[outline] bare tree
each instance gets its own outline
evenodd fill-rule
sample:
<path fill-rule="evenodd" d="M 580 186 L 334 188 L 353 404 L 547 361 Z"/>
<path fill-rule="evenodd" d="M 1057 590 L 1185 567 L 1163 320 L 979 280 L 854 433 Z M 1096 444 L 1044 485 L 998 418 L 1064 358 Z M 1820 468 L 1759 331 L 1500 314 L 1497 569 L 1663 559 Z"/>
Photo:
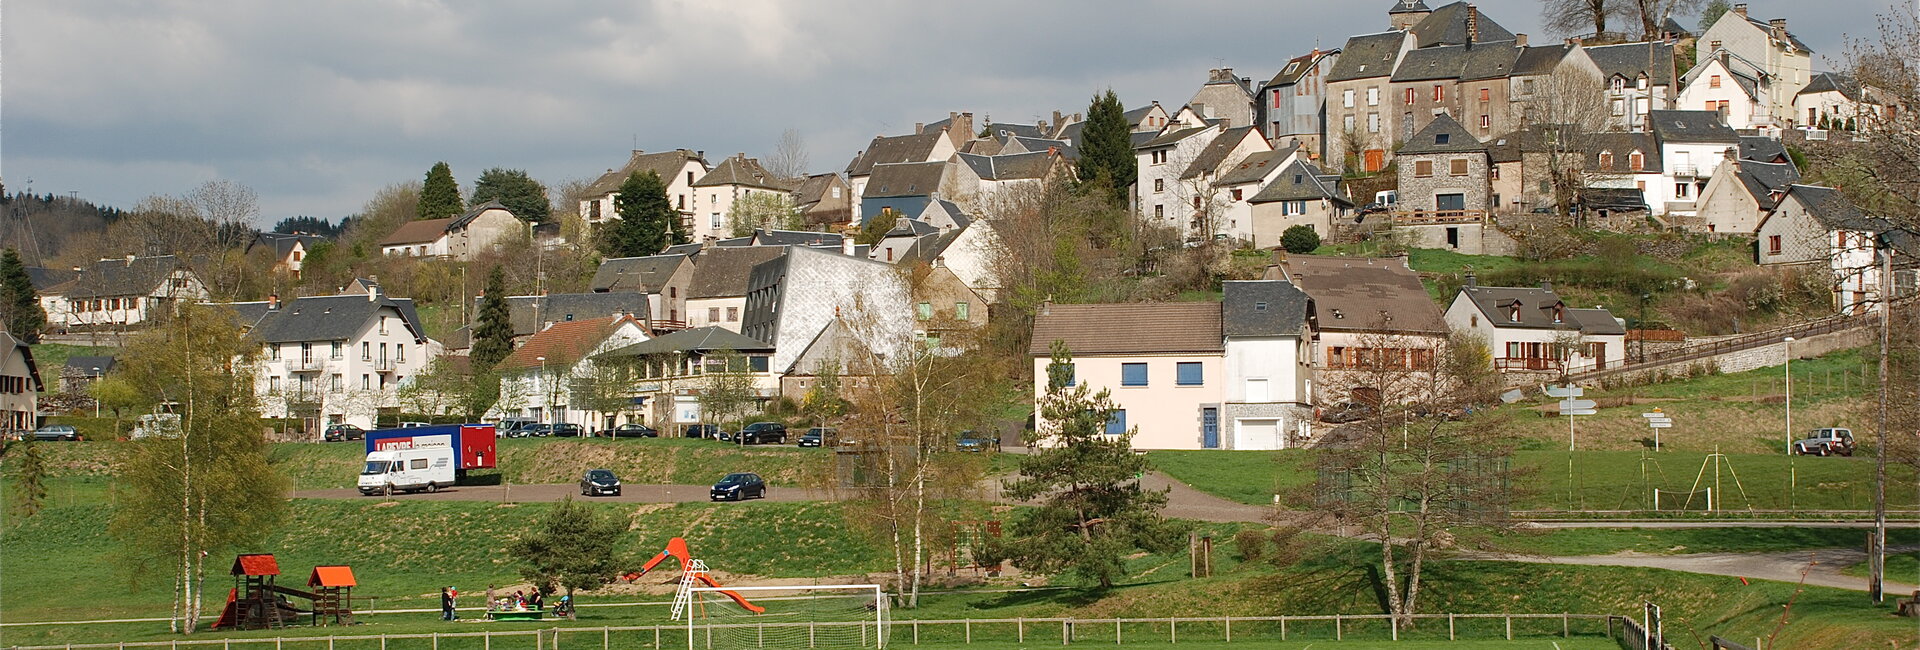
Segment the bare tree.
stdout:
<path fill-rule="evenodd" d="M 1641 30 L 1641 37 L 1646 40 L 1655 40 L 1659 38 L 1662 31 L 1661 27 L 1676 14 L 1690 14 L 1702 6 L 1702 0 L 1630 0 L 1626 10 L 1632 18 L 1636 19 Z"/>
<path fill-rule="evenodd" d="M 1620 0 L 1543 0 L 1542 5 L 1543 26 L 1553 33 L 1568 35 L 1577 35 L 1590 28 L 1593 34 L 1607 33 L 1608 19 L 1623 9 L 1617 5 Z M 1635 3 L 1641 0 L 1628 0 Z"/>
<path fill-rule="evenodd" d="M 803 137 L 797 130 L 789 128 L 784 131 L 775 145 L 774 151 L 765 158 L 765 169 L 779 177 L 789 179 L 803 178 L 808 174 L 810 162 Z"/>
<path fill-rule="evenodd" d="M 1568 214 L 1576 200 L 1600 171 L 1591 168 L 1585 160 L 1607 127 L 1610 111 L 1604 96 L 1602 79 L 1591 71 L 1562 64 L 1550 74 L 1522 82 L 1531 86 L 1532 91 L 1522 105 L 1522 123 L 1526 132 L 1521 134 L 1523 153 L 1523 178 L 1549 180 L 1550 198 L 1558 214 Z"/>

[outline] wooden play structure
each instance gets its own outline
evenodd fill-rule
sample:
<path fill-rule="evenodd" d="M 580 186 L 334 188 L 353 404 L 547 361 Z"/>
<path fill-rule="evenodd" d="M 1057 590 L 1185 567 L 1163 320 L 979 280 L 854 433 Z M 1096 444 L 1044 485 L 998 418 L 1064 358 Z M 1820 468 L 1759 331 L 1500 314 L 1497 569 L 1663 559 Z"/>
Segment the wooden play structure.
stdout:
<path fill-rule="evenodd" d="M 356 583 L 349 566 L 316 566 L 307 581 L 311 592 L 277 585 L 276 580 L 281 571 L 273 554 L 244 554 L 237 556 L 231 570 L 235 583 L 220 617 L 212 628 L 246 630 L 283 628 L 302 614 L 308 615 L 310 624 L 352 624 L 351 589 Z M 294 606 L 287 596 L 308 600 L 311 606 L 304 610 Z"/>

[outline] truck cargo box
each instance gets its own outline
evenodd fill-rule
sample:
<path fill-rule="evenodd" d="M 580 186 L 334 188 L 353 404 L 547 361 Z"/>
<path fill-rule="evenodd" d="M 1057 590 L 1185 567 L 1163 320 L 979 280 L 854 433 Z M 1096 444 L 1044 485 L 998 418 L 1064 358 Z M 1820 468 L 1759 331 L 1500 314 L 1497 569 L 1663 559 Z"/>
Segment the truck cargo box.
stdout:
<path fill-rule="evenodd" d="M 366 452 L 371 453 L 376 451 L 444 447 L 458 450 L 459 470 L 496 468 L 496 432 L 493 424 L 477 424 L 434 425 L 418 427 L 373 430 L 365 433 Z"/>

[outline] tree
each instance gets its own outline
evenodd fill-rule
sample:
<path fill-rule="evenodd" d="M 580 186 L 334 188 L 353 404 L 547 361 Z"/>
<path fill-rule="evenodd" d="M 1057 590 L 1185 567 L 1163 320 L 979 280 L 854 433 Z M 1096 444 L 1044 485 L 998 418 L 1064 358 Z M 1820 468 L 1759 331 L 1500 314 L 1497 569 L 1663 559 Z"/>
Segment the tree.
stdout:
<path fill-rule="evenodd" d="M 1321 246 L 1321 238 L 1310 225 L 1300 224 L 1285 229 L 1281 238 L 1281 245 L 1287 252 L 1295 254 L 1310 254 Z"/>
<path fill-rule="evenodd" d="M 1108 89 L 1105 93 L 1094 97 L 1088 109 L 1086 124 L 1082 131 L 1081 155 L 1077 169 L 1078 179 L 1105 192 L 1109 201 L 1122 201 L 1126 196 L 1128 187 L 1135 183 L 1137 164 L 1131 142 L 1131 128 L 1124 114 L 1123 105 L 1113 90 Z"/>
<path fill-rule="evenodd" d="M 536 224 L 548 222 L 551 214 L 551 207 L 546 188 L 523 170 L 515 169 L 492 168 L 483 172 L 476 181 L 472 197 L 473 204 L 478 205 L 496 199 L 508 210 L 521 220 Z"/>
<path fill-rule="evenodd" d="M 581 362 L 569 380 L 569 406 L 574 409 L 593 412 L 603 419 L 629 411 L 634 407 L 631 389 L 634 384 L 634 366 L 629 362 L 616 357 L 602 356 Z"/>
<path fill-rule="evenodd" d="M 623 182 L 614 201 L 614 207 L 619 218 L 602 226 L 599 244 L 600 251 L 607 257 L 627 257 L 653 255 L 684 238 L 679 232 L 679 215 L 667 198 L 665 185 L 656 173 L 651 170 L 632 174 Z"/>
<path fill-rule="evenodd" d="M 801 405 L 802 412 L 811 417 L 817 426 L 827 426 L 828 422 L 844 414 L 850 406 L 843 395 L 840 364 L 833 360 L 824 360 L 816 365 L 814 372 L 816 380 L 803 397 Z"/>
<path fill-rule="evenodd" d="M 804 140 L 796 129 L 786 129 L 777 142 L 774 151 L 766 157 L 766 169 L 778 177 L 785 179 L 803 178 L 808 174 L 809 160 Z"/>
<path fill-rule="evenodd" d="M 140 408 L 142 397 L 138 389 L 118 375 L 109 375 L 95 379 L 88 384 L 87 391 L 100 408 L 111 414 L 114 419 L 114 431 L 119 432 L 125 415 Z"/>
<path fill-rule="evenodd" d="M 896 225 L 901 215 L 893 212 L 889 209 L 883 209 L 883 211 L 866 222 L 855 235 L 855 244 L 869 246 L 878 245 Z"/>
<path fill-rule="evenodd" d="M 575 502 L 569 495 L 547 512 L 535 528 L 509 544 L 510 554 L 523 560 L 521 575 L 543 593 L 552 593 L 563 587 L 570 598 L 575 590 L 595 588 L 610 583 L 619 576 L 623 563 L 616 552 L 615 543 L 627 530 L 629 522 L 617 517 L 602 516 L 587 505 Z"/>
<path fill-rule="evenodd" d="M 32 517 L 40 511 L 48 493 L 44 481 L 46 477 L 46 466 L 44 458 L 38 449 L 33 435 L 26 435 L 17 441 L 7 444 L 1 456 L 17 456 L 11 489 L 13 498 L 12 511 L 18 517 Z"/>
<path fill-rule="evenodd" d="M 748 416 L 759 400 L 748 359 L 735 350 L 719 350 L 701 361 L 705 369 L 705 378 L 700 391 L 699 402 L 703 417 L 709 423 L 717 425 L 736 422 Z"/>
<path fill-rule="evenodd" d="M 420 220 L 444 218 L 457 216 L 464 212 L 463 202 L 456 182 L 447 163 L 443 161 L 434 164 L 426 175 L 424 183 L 421 188 L 415 218 Z"/>
<path fill-rule="evenodd" d="M 46 326 L 46 316 L 31 280 L 16 250 L 9 248 L 0 253 L 0 310 L 4 310 L 6 330 L 30 345 L 39 342 L 41 332 Z"/>
<path fill-rule="evenodd" d="M 119 372 L 149 407 L 163 405 L 178 415 L 178 429 L 171 434 L 131 442 L 124 462 L 118 465 L 117 494 L 110 529 L 124 544 L 131 568 L 169 572 L 174 588 L 172 629 L 192 633 L 205 610 L 201 597 L 207 559 L 232 549 L 257 543 L 286 517 L 289 482 L 268 463 L 267 446 L 256 405 L 254 367 L 260 346 L 234 326 L 236 314 L 223 307 L 187 303 L 180 305 L 172 319 L 135 337 L 123 351 Z"/>
<path fill-rule="evenodd" d="M 470 349 L 471 367 L 475 373 L 488 372 L 511 353 L 513 332 L 510 316 L 510 311 L 505 299 L 504 274 L 501 266 L 496 266 L 490 271 L 476 322 L 471 333 L 472 340 Z"/>
<path fill-rule="evenodd" d="M 1549 199 L 1559 215 L 1573 214 L 1575 203 L 1588 186 L 1608 173 L 1594 168 L 1586 161 L 1589 153 L 1598 149 L 1597 143 L 1607 129 L 1612 114 L 1601 92 L 1603 81 L 1599 76 L 1570 66 L 1562 66 L 1536 80 L 1531 98 L 1524 103 L 1523 112 L 1526 132 L 1520 134 L 1523 153 L 1523 178 L 1548 180 Z"/>
<path fill-rule="evenodd" d="M 1731 9 L 1730 3 L 1725 0 L 1709 0 L 1704 7 L 1697 28 L 1698 33 L 1703 33 L 1724 14 Z"/>
<path fill-rule="evenodd" d="M 729 210 L 727 218 L 731 234 L 736 237 L 750 236 L 757 229 L 803 230 L 806 226 L 803 216 L 788 193 L 754 192 L 735 200 Z"/>
<path fill-rule="evenodd" d="M 344 219 L 339 225 L 325 219 L 308 216 L 296 216 L 283 219 L 276 223 L 271 232 L 287 234 L 310 234 L 330 238 L 337 237 L 347 223 Z"/>
<path fill-rule="evenodd" d="M 1335 521 L 1300 521 L 1301 526 L 1339 525 L 1356 527 L 1363 536 L 1379 541 L 1379 565 L 1385 608 L 1403 626 L 1412 625 L 1422 587 L 1428 552 L 1444 546 L 1448 528 L 1464 526 L 1506 527 L 1514 474 L 1510 464 L 1511 445 L 1498 421 L 1481 412 L 1462 423 L 1451 419 L 1487 403 L 1490 369 L 1483 342 L 1458 348 L 1433 340 L 1378 334 L 1364 337 L 1358 347 L 1372 351 L 1320 393 L 1326 395 L 1366 395 L 1374 410 L 1365 418 L 1348 426 L 1356 433 L 1351 443 L 1296 462 L 1309 465 L 1301 470 L 1320 477 L 1316 483 L 1288 492 L 1303 511 Z"/>
<path fill-rule="evenodd" d="M 1608 18 L 1621 10 L 1614 4 L 1619 0 L 1542 0 L 1542 15 L 1545 27 L 1552 32 L 1570 35 L 1579 34 L 1590 28 L 1595 35 L 1606 33 Z"/>
<path fill-rule="evenodd" d="M 1642 38 L 1650 41 L 1660 39 L 1662 26 L 1676 14 L 1684 14 L 1700 4 L 1701 0 L 1630 0 L 1627 10 L 1633 17 L 1638 19 Z"/>
<path fill-rule="evenodd" d="M 1146 458 L 1131 451 L 1132 429 L 1117 435 L 1108 435 L 1116 410 L 1106 389 L 1094 393 L 1085 382 L 1074 382 L 1072 356 L 1063 342 L 1052 343 L 1052 359 L 1047 369 L 1047 391 L 1040 403 L 1040 426 L 1025 435 L 1030 454 L 1020 459 L 1017 478 L 1006 483 L 1006 494 L 1017 501 L 1035 501 L 1039 504 L 1017 517 L 1002 552 L 1025 570 L 1050 573 L 1063 571 L 1095 582 L 1101 590 L 1111 588 L 1125 572 L 1125 559 L 1138 550 L 1168 552 L 1178 549 L 1184 527 L 1163 518 L 1159 511 L 1167 502 L 1166 491 L 1147 491 L 1140 486 L 1139 477 L 1150 468 Z"/>

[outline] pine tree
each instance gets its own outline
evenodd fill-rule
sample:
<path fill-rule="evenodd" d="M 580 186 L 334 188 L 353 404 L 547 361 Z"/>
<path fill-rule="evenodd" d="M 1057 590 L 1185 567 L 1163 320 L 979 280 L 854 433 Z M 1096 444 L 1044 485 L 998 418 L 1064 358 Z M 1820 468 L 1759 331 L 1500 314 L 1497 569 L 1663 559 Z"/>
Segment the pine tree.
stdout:
<path fill-rule="evenodd" d="M 632 173 L 622 184 L 614 201 L 614 206 L 619 218 L 605 225 L 601 233 L 599 248 L 606 257 L 630 257 L 656 254 L 671 244 L 685 243 L 686 237 L 680 225 L 679 215 L 667 199 L 665 185 L 654 171 Z"/>
<path fill-rule="evenodd" d="M 532 223 L 544 223 L 550 219 L 551 205 L 545 187 L 522 170 L 514 169 L 492 168 L 482 173 L 476 182 L 471 202 L 477 206 L 491 200 L 498 200 L 505 208 L 524 221 Z"/>
<path fill-rule="evenodd" d="M 584 504 L 576 502 L 569 496 L 553 507 L 540 521 L 535 529 L 521 536 L 508 546 L 512 555 L 524 559 L 521 575 L 542 593 L 552 593 L 563 587 L 570 598 L 575 589 L 593 589 L 612 582 L 621 573 L 622 561 L 614 546 L 631 523 L 620 516 L 604 516 Z"/>
<path fill-rule="evenodd" d="M 470 353 L 471 367 L 475 374 L 487 372 L 512 352 L 512 333 L 509 309 L 505 300 L 504 275 L 501 266 L 495 266 L 489 274 L 485 292 L 480 305 L 478 319 L 471 332 L 472 339 Z"/>
<path fill-rule="evenodd" d="M 6 330 L 28 344 L 38 343 L 42 329 L 47 325 L 46 317 L 31 279 L 16 251 L 10 248 L 0 253 L 0 310 L 4 310 Z"/>
<path fill-rule="evenodd" d="M 422 220 L 443 218 L 456 216 L 462 213 L 464 209 L 458 186 L 446 162 L 437 162 L 426 175 L 416 210 L 416 219 Z"/>
<path fill-rule="evenodd" d="M 1131 129 L 1124 114 L 1124 109 L 1117 95 L 1111 89 L 1095 97 L 1088 108 L 1087 121 L 1082 133 L 1081 156 L 1077 172 L 1079 180 L 1109 192 L 1110 200 L 1119 201 L 1126 195 L 1126 190 L 1135 180 L 1137 164 L 1131 144 Z"/>
<path fill-rule="evenodd" d="M 19 517 L 31 517 L 39 512 L 47 493 L 45 484 L 46 466 L 32 435 L 28 435 L 6 448 L 7 455 L 17 455 L 13 480 L 13 512 Z"/>

